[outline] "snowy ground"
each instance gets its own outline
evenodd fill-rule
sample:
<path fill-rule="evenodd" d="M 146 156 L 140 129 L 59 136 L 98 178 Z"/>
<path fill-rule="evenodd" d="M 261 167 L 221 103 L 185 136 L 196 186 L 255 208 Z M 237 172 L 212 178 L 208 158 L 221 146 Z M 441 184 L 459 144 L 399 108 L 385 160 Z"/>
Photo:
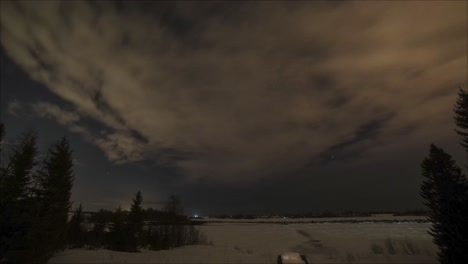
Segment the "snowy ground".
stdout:
<path fill-rule="evenodd" d="M 427 233 L 430 224 L 424 223 L 371 223 L 330 223 L 312 224 L 304 223 L 283 225 L 279 224 L 231 223 L 212 223 L 199 227 L 207 236 L 212 241 L 212 245 L 197 246 L 189 246 L 172 250 L 158 251 L 148 251 L 144 250 L 140 253 L 131 253 L 115 252 L 107 250 L 70 250 L 57 254 L 49 263 L 276 263 L 276 258 L 279 253 L 287 251 L 297 251 L 307 256 L 310 263 L 436 263 L 436 248 L 431 241 L 431 237 Z"/>
<path fill-rule="evenodd" d="M 192 221 L 198 221 L 212 223 L 281 223 L 285 222 L 290 223 L 309 223 L 338 222 L 344 222 L 342 223 L 351 222 L 414 222 L 418 221 L 423 222 L 428 222 L 426 216 L 404 216 L 382 215 L 377 216 L 355 217 L 331 217 L 309 218 L 282 218 L 284 217 L 271 218 L 242 219 L 222 218 L 207 218 L 195 219 Z"/>

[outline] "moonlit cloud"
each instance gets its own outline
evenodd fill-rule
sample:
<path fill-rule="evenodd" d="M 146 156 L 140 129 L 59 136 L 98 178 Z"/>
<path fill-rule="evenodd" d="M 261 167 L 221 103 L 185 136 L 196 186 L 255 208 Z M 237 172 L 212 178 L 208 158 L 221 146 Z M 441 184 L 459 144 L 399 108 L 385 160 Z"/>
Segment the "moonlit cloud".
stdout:
<path fill-rule="evenodd" d="M 76 113 L 63 110 L 59 107 L 53 104 L 48 103 L 44 102 L 40 102 L 33 105 L 33 109 L 39 116 L 53 119 L 57 121 L 59 123 L 63 125 L 67 125 L 76 122 L 80 120 L 80 116 Z"/>
<path fill-rule="evenodd" d="M 44 101 L 33 107 L 40 116 L 56 120 L 103 150 L 109 159 L 118 164 L 146 160 L 162 160 L 173 163 L 195 177 L 208 177 L 232 181 L 254 179 L 324 161 L 331 155 L 344 162 L 346 157 L 361 158 L 354 153 L 378 153 L 373 158 L 388 154 L 384 150 L 404 149 L 433 138 L 451 137 L 451 110 L 458 86 L 466 87 L 467 57 L 466 2 L 350 2 L 328 3 L 313 2 L 195 3 L 168 3 L 164 2 L 112 5 L 108 2 L 1 2 L 1 42 L 8 54 L 32 76 L 74 107 L 70 112 Z M 100 123 L 108 132 L 100 133 L 82 123 L 82 119 L 91 119 Z"/>

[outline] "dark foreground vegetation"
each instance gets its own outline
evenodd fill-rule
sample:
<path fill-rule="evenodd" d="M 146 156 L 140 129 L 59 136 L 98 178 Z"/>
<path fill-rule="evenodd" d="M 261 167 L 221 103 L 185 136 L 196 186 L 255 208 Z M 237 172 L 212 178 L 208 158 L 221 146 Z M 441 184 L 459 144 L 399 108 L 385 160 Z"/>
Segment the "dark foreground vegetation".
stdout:
<path fill-rule="evenodd" d="M 468 182 L 460 167 L 457 166 L 453 158 L 441 148 L 431 144 L 429 156 L 425 158 L 422 164 L 422 173 L 425 180 L 421 187 L 421 196 L 425 199 L 425 203 L 429 210 L 428 218 L 432 223 L 432 227 L 429 233 L 433 236 L 434 243 L 439 247 L 438 258 L 441 264 L 457 264 L 468 263 Z M 461 139 L 460 143 L 467 153 L 467 161 L 468 159 L 468 92 L 460 88 L 457 101 L 454 110 L 454 116 L 456 127 L 456 132 L 460 135 Z"/>
<path fill-rule="evenodd" d="M 182 211 L 179 199 L 175 196 L 170 196 L 164 210 L 156 210 L 151 208 L 145 209 L 141 208 L 142 200 L 141 192 L 137 192 L 133 200 L 130 211 L 124 211 L 119 207 L 115 211 L 101 210 L 97 212 L 93 212 L 83 213 L 81 206 L 75 210 L 69 224 L 69 232 L 67 244 L 69 248 L 84 248 L 92 249 L 105 248 L 118 251 L 135 252 L 142 248 L 153 250 L 158 250 L 169 249 L 186 245 L 203 244 L 208 244 L 207 238 L 195 228 L 196 222 L 190 221 L 187 217 L 182 215 Z"/>
<path fill-rule="evenodd" d="M 4 126 L 0 125 L 0 175 L 0 258 L 3 263 L 45 263 L 56 251 L 61 249 L 65 246 L 68 214 L 71 205 L 70 198 L 74 178 L 73 171 L 72 153 L 67 138 L 62 139 L 50 147 L 42 160 L 37 159 L 38 153 L 36 142 L 37 137 L 35 133 L 28 133 L 21 136 L 16 143 L 4 144 L 3 139 L 5 132 Z"/>
<path fill-rule="evenodd" d="M 25 133 L 14 142 L 6 144 L 4 124 L 0 125 L 0 263 L 22 264 L 45 263 L 57 252 L 69 248 L 80 248 L 85 247 L 90 249 L 103 248 L 120 251 L 137 252 L 141 247 L 153 250 L 168 249 L 186 245 L 207 243 L 207 240 L 182 213 L 182 207 L 179 197 L 170 196 L 164 210 L 142 209 L 143 198 L 140 192 L 135 195 L 130 211 L 124 211 L 120 207 L 113 212 L 103 210 L 87 216 L 80 205 L 70 218 L 71 203 L 70 199 L 74 178 L 72 152 L 68 140 L 64 138 L 55 143 L 41 159 L 36 145 L 37 137 L 36 133 Z"/>

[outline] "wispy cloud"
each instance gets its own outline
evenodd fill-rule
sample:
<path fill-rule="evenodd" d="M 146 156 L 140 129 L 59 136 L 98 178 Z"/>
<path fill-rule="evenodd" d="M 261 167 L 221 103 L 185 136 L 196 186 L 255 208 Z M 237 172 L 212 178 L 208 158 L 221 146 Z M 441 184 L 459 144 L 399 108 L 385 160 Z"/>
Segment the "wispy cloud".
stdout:
<path fill-rule="evenodd" d="M 467 45 L 466 2 L 351 2 L 329 3 L 312 2 L 242 3 L 124 3 L 118 6 L 105 2 L 32 2 L 15 4 L 1 1 L 1 42 L 11 57 L 37 80 L 44 83 L 55 93 L 76 107 L 75 112 L 65 112 L 45 102 L 36 106 L 38 113 L 45 117 L 53 117 L 102 149 L 113 162 L 122 163 L 146 159 L 159 159 L 172 161 L 192 175 L 231 179 L 254 179 L 273 172 L 283 172 L 320 160 L 329 153 L 371 150 L 379 143 L 379 148 L 403 149 L 429 138 L 441 138 L 450 136 L 451 110 L 458 84 L 466 86 Z M 110 132 L 101 134 L 78 122 L 81 118 L 91 118 L 106 126 Z M 369 135 L 361 131 L 367 126 L 374 126 L 365 131 L 375 131 Z"/>
<path fill-rule="evenodd" d="M 59 123 L 63 125 L 69 125 L 74 123 L 80 120 L 80 116 L 77 113 L 61 109 L 59 106 L 52 104 L 44 102 L 38 102 L 32 106 L 33 109 L 39 116 L 53 119 L 57 121 Z"/>

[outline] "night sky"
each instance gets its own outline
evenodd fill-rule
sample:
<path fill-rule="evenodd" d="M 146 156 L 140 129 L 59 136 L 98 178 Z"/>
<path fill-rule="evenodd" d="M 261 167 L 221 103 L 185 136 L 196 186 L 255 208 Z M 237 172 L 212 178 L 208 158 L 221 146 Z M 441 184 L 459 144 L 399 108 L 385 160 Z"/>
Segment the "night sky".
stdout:
<path fill-rule="evenodd" d="M 42 151 L 64 135 L 70 139 L 75 161 L 74 205 L 82 203 L 85 210 L 127 208 L 134 193 L 139 189 L 143 193 L 145 206 L 159 208 L 169 194 L 180 194 L 188 214 L 245 213 L 291 213 L 321 210 L 398 210 L 423 208 L 419 193 L 421 160 L 428 154 L 429 143 L 435 143 L 453 155 L 462 166 L 465 156 L 454 131 L 452 111 L 459 87 L 467 88 L 467 24 L 467 2 L 412 1 L 320 2 L 117 2 L 42 1 L 20 2 L 1 1 L 1 121 L 5 123 L 9 142 L 26 130 L 33 129 L 39 131 L 39 144 Z"/>

